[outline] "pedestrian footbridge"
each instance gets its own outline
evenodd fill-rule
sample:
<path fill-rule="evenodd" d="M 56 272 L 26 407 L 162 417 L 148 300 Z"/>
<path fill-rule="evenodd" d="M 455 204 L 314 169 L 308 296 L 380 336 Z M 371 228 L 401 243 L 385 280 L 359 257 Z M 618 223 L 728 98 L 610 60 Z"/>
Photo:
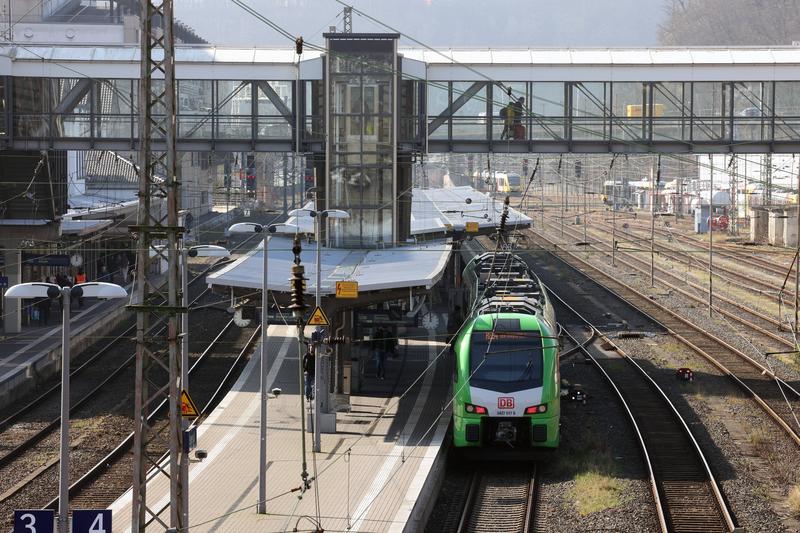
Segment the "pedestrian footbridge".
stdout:
<path fill-rule="evenodd" d="M 376 147 L 371 152 L 433 152 L 710 152 L 800 152 L 800 55 L 797 48 L 427 50 L 398 48 L 396 34 L 326 34 L 325 53 L 308 52 L 299 57 L 290 49 L 240 49 L 189 46 L 176 49 L 178 151 L 282 151 L 323 152 L 351 162 L 336 146 Z M 0 104 L 4 119 L 0 125 L 0 146 L 18 149 L 81 149 L 136 150 L 139 55 L 138 46 L 57 46 L 7 45 L 0 48 Z M 514 133 L 506 136 L 500 110 L 521 97 L 525 99 L 511 126 Z"/>

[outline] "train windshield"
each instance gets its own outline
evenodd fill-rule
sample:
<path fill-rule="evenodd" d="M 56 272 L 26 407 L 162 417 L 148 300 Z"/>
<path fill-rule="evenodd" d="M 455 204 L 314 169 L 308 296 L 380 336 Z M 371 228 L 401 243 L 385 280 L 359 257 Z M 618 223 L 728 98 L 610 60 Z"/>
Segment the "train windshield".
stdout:
<path fill-rule="evenodd" d="M 516 187 L 520 186 L 521 182 L 521 179 L 519 175 L 512 174 L 508 174 L 510 175 L 507 175 L 507 179 L 509 186 Z"/>
<path fill-rule="evenodd" d="M 483 388 L 497 387 L 498 384 L 506 384 L 503 388 L 507 390 L 538 387 L 542 385 L 543 361 L 542 340 L 539 332 L 527 331 L 473 331 L 471 338 L 470 361 L 471 385 Z"/>

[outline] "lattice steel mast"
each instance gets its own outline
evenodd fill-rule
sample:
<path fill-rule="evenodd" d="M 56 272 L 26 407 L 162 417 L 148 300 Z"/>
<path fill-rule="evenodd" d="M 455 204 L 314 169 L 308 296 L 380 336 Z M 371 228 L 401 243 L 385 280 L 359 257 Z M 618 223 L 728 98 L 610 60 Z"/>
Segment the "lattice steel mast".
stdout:
<path fill-rule="evenodd" d="M 179 242 L 183 229 L 178 222 L 180 190 L 177 175 L 176 145 L 173 10 L 173 0 L 140 0 L 141 72 L 138 97 L 139 139 L 139 205 L 137 226 L 130 228 L 136 236 L 137 259 L 134 309 L 137 314 L 137 347 L 136 351 L 134 464 L 132 502 L 132 532 L 144 532 L 147 523 L 153 519 L 164 527 L 185 527 L 179 466 L 184 460 L 181 444 L 179 400 L 180 385 L 179 328 L 180 299 Z M 170 514 L 168 526 L 157 510 L 150 507 L 147 500 L 147 471 L 151 467 L 170 478 Z M 169 404 L 169 429 L 158 429 L 150 416 L 164 399 Z M 167 262 L 166 280 L 148 267 L 153 260 Z M 156 335 L 148 331 L 150 324 L 163 319 L 167 322 L 166 334 Z M 151 149 L 152 138 L 165 139 L 166 152 L 154 153 Z M 167 468 L 157 462 L 165 449 L 170 453 Z M 153 82 L 163 76 L 163 85 Z"/>

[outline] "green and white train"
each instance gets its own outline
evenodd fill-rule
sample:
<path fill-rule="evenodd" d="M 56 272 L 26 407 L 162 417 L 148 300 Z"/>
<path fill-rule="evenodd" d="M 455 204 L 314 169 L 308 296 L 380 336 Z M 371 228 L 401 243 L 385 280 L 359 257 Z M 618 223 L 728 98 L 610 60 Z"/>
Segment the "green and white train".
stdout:
<path fill-rule="evenodd" d="M 453 408 L 454 446 L 463 448 L 498 445 L 517 448 L 536 447 L 557 448 L 559 441 L 560 397 L 559 348 L 554 310 L 538 278 L 518 255 L 506 252 L 476 255 L 464 269 L 463 280 L 467 290 L 470 315 L 454 342 L 455 359 L 454 388 L 456 398 Z"/>

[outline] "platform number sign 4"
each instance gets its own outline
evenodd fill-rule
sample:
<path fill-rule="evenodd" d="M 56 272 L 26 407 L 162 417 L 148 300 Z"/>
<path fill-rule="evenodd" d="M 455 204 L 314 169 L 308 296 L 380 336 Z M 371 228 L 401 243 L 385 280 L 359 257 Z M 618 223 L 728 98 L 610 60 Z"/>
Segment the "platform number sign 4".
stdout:
<path fill-rule="evenodd" d="M 112 533 L 112 515 L 111 510 L 74 510 L 72 520 L 72 533 Z"/>
<path fill-rule="evenodd" d="M 14 524 L 13 533 L 53 533 L 54 529 L 54 510 L 14 510 Z"/>

